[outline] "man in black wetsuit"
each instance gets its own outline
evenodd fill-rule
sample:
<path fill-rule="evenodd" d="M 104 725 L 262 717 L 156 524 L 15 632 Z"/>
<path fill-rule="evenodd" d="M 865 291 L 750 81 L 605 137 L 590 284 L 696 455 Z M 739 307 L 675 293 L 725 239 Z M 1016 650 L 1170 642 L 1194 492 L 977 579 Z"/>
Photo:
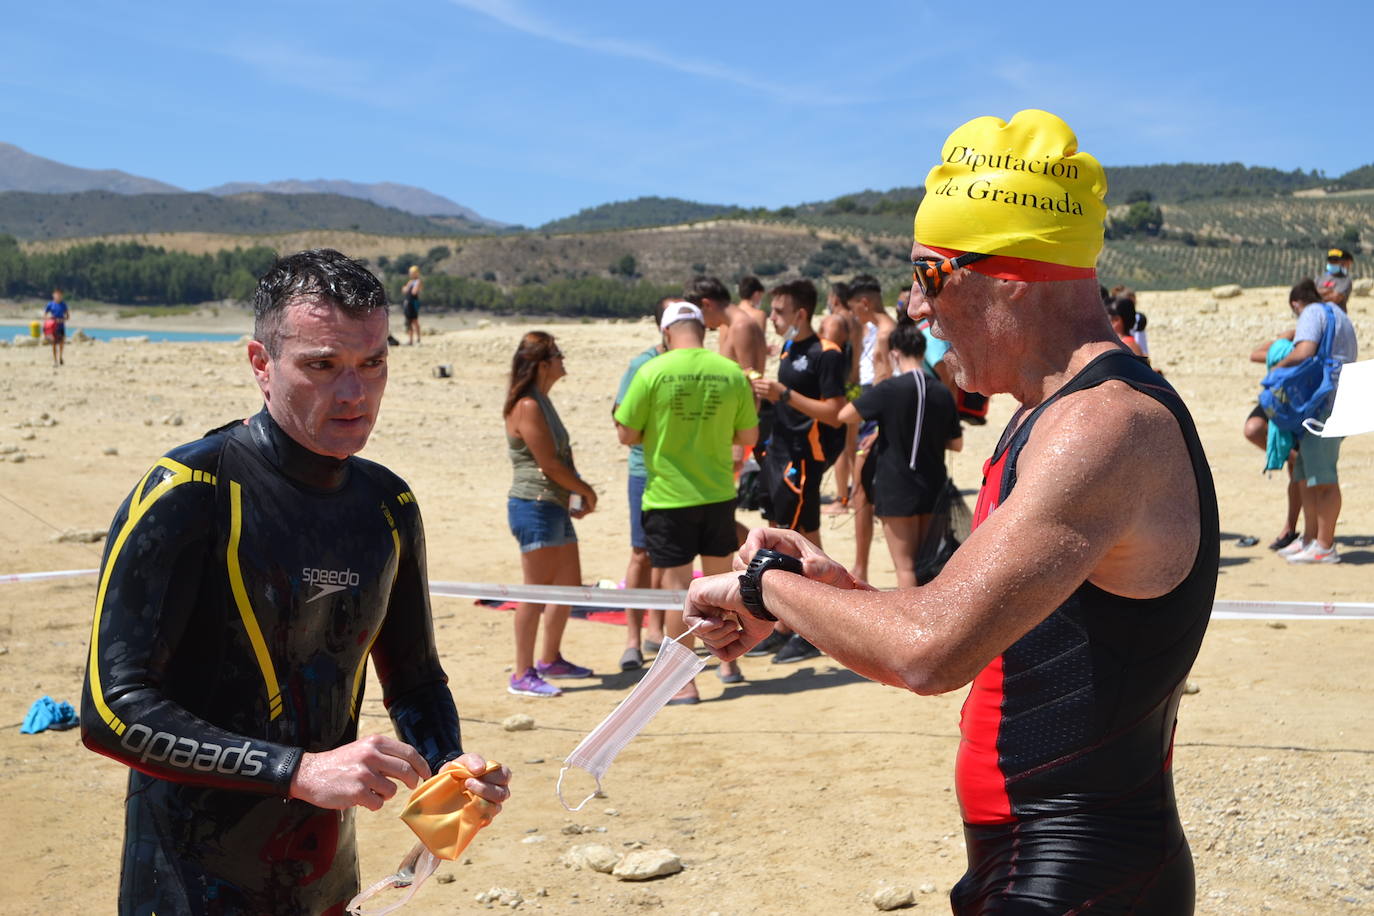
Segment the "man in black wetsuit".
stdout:
<path fill-rule="evenodd" d="M 793 531 L 754 530 L 741 553 L 750 570 L 693 582 L 687 601 L 687 620 L 722 659 L 735 657 L 768 634 L 773 615 L 864 676 L 926 695 L 973 684 L 963 709 L 956 782 L 965 828 L 969 870 L 950 894 L 955 914 L 1112 913 L 1187 915 L 1194 905 L 1193 865 L 1173 795 L 1171 762 L 1178 701 L 1210 616 L 1218 565 L 1218 511 L 1207 462 L 1187 408 L 1166 382 L 1123 348 L 1102 311 L 1095 270 L 1105 212 L 1106 175 L 1059 117 L 1032 109 L 1011 119 L 978 118 L 954 131 L 929 176 L 915 226 L 911 314 L 951 344 L 946 357 L 961 388 L 986 394 L 1010 392 L 1021 405 L 986 468 L 973 532 L 932 583 L 892 592 L 866 591 L 838 564 Z M 764 548 L 802 558 L 798 565 L 765 553 Z"/>
<path fill-rule="evenodd" d="M 256 329 L 247 354 L 267 406 L 251 419 L 230 423 L 159 458 L 121 506 L 111 527 L 99 580 L 81 717 L 85 745 L 131 767 L 119 907 L 123 914 L 340 914 L 359 886 L 352 808 L 377 810 L 403 783 L 410 788 L 453 760 L 480 773 L 486 761 L 462 751 L 457 713 L 436 649 L 429 605 L 423 533 L 418 505 L 404 481 L 380 465 L 352 456 L 364 446 L 375 421 L 387 374 L 387 309 L 383 287 L 362 265 L 333 251 L 319 249 L 279 259 L 260 281 L 255 297 Z M 383 698 L 398 736 L 356 737 L 368 656 L 383 686 Z M 505 767 L 465 784 L 496 811 L 509 795 Z"/>

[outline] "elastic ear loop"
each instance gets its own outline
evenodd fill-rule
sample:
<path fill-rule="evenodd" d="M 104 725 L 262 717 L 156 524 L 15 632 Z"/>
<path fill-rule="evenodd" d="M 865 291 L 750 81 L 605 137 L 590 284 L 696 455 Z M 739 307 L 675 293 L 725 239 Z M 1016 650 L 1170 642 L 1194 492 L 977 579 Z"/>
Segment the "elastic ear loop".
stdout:
<path fill-rule="evenodd" d="M 577 767 L 592 776 L 596 782 L 596 789 L 579 803 L 576 807 L 572 807 L 567 804 L 562 795 L 562 785 L 565 774 L 572 766 L 565 764 L 560 770 L 556 786 L 556 793 L 560 802 L 565 809 L 572 812 L 580 811 L 586 804 L 602 792 L 601 779 L 600 775 L 591 772 L 582 767 Z M 685 631 L 682 636 L 689 636 L 705 622 L 700 619 Z M 665 640 L 680 645 L 677 640 L 665 635 Z M 614 709 L 610 715 L 615 715 Z"/>
<path fill-rule="evenodd" d="M 347 906 L 347 912 L 356 916 L 384 916 L 405 905 L 414 895 L 418 889 L 437 869 L 439 860 L 421 841 L 406 854 L 396 872 L 378 881 L 354 897 Z M 364 909 L 363 904 L 368 898 L 393 887 L 407 887 L 406 892 L 395 901 L 373 909 Z"/>

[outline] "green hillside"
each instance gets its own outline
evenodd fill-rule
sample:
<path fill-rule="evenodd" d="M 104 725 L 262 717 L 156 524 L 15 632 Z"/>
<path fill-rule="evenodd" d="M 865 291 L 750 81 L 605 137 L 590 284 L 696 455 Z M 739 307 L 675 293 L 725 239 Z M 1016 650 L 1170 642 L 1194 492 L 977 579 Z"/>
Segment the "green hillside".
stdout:
<path fill-rule="evenodd" d="M 544 224 L 538 231 L 549 233 L 568 233 L 601 231 L 673 225 L 715 218 L 737 212 L 738 208 L 724 205 L 704 204 L 676 198 L 666 198 L 649 196 L 627 201 L 610 203 L 582 210 L 571 216 Z"/>
<path fill-rule="evenodd" d="M 265 233 L 315 229 L 348 230 L 391 235 L 457 235 L 491 230 L 450 217 L 441 221 L 421 217 L 359 199 L 331 194 L 295 194 L 253 193 L 222 197 L 206 194 L 119 194 L 103 191 L 62 194 L 42 194 L 16 191 L 0 193 L 0 232 L 21 239 L 75 238 L 126 233 L 159 232 L 200 232 Z"/>

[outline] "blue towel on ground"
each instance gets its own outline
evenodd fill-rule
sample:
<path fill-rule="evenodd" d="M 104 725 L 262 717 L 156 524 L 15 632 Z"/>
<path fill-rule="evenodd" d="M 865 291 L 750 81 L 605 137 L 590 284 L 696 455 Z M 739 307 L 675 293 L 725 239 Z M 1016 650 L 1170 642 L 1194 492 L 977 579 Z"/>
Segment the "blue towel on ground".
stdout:
<path fill-rule="evenodd" d="M 69 702 L 57 702 L 45 695 L 32 704 L 21 726 L 21 733 L 32 734 L 48 729 L 61 730 L 72 728 L 78 724 L 78 718 L 74 709 Z"/>

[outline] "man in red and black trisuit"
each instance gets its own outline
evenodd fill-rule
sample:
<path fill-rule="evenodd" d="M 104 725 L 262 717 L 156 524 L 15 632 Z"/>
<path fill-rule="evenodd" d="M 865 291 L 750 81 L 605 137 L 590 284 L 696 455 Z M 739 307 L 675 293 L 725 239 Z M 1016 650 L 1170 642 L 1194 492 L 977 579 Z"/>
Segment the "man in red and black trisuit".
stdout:
<path fill-rule="evenodd" d="M 1194 424 L 1176 391 L 1122 346 L 1102 310 L 1095 270 L 1105 212 L 1106 176 L 1061 119 L 1033 109 L 1006 121 L 980 117 L 953 132 L 928 180 L 915 227 L 911 316 L 931 321 L 959 387 L 987 394 L 1010 392 L 1021 404 L 986 468 L 972 533 L 932 582 L 887 593 L 868 590 L 812 544 L 788 531 L 754 530 L 741 553 L 746 573 L 697 580 L 688 595 L 686 619 L 721 658 L 736 657 L 771 631 L 773 615 L 851 669 L 876 680 L 929 695 L 972 684 L 963 711 L 955 782 L 964 820 L 969 869 L 950 893 L 955 914 L 1192 913 L 1194 898 L 1193 864 L 1172 792 L 1172 746 L 1179 700 L 1210 616 L 1217 578 L 1219 533 L 1215 490 Z"/>
<path fill-rule="evenodd" d="M 177 448 L 157 460 L 116 513 L 101 568 L 80 719 L 85 745 L 130 767 L 119 911 L 123 914 L 340 914 L 359 886 L 352 808 L 379 809 L 401 783 L 411 787 L 456 759 L 477 773 L 487 764 L 461 747 L 458 714 L 434 643 L 420 511 L 406 483 L 382 466 L 355 456 L 371 432 L 386 380 L 387 312 L 383 288 L 364 266 L 331 250 L 295 254 L 276 262 L 259 283 L 249 360 L 266 402 L 263 411 Z M 397 736 L 357 737 L 367 658 L 373 661 Z M 465 784 L 498 812 L 510 774 L 505 767 Z"/>

